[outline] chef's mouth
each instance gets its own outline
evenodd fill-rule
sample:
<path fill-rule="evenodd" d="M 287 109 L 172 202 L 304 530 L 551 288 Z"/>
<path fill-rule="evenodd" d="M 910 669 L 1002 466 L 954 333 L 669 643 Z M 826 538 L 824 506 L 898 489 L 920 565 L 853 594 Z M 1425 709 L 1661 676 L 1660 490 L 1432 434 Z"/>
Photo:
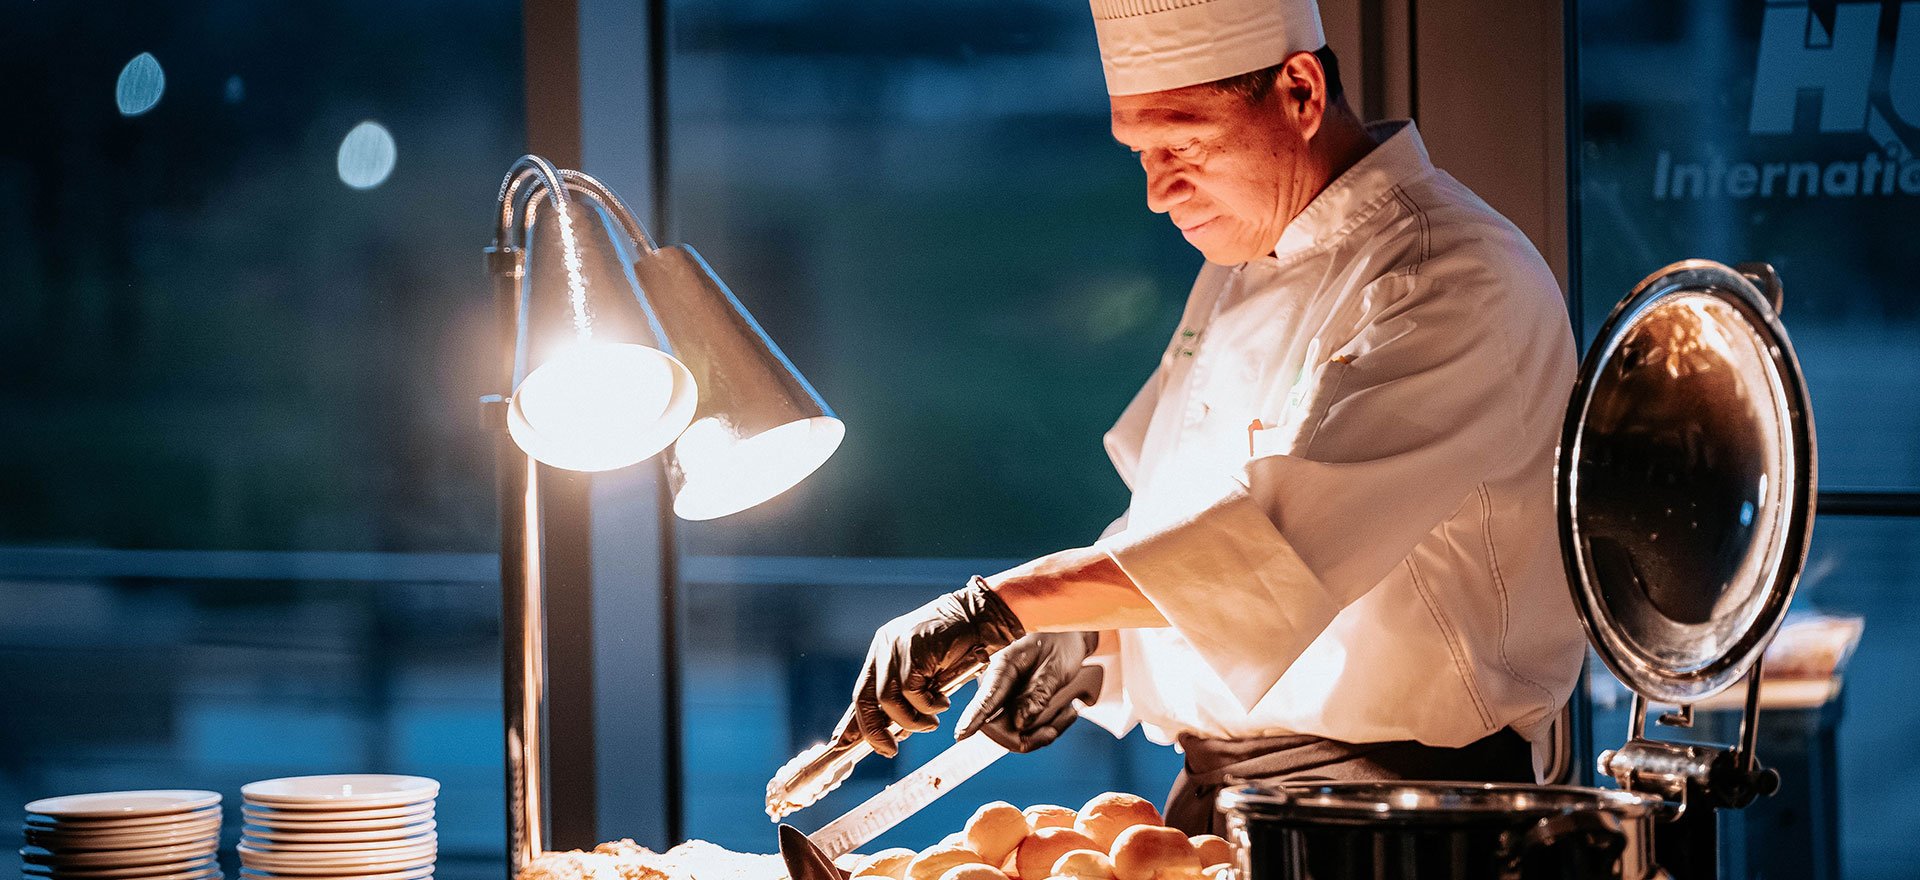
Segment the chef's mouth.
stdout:
<path fill-rule="evenodd" d="M 1220 218 L 1216 217 L 1195 224 L 1185 225 L 1176 224 L 1183 234 L 1190 235 L 1203 228 L 1210 225 Z"/>

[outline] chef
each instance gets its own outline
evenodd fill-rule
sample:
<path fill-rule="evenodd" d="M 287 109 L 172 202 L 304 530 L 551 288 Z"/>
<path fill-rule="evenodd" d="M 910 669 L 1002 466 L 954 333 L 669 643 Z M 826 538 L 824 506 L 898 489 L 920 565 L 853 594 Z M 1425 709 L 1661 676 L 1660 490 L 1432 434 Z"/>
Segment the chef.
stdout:
<path fill-rule="evenodd" d="M 1147 208 L 1168 218 L 1206 259 L 1155 371 L 1104 439 L 1106 450 L 1132 493 L 1129 508 L 1098 540 L 983 578 L 884 625 L 875 635 L 842 737 L 863 737 L 883 756 L 897 753 L 896 732 L 931 731 L 948 705 L 938 685 L 991 657 L 958 735 L 982 731 L 1021 752 L 1049 744 L 1081 712 L 1120 735 L 1140 723 L 1150 738 L 1182 748 L 1186 764 L 1167 802 L 1167 821 L 1194 834 L 1217 827 L 1212 798 L 1227 779 L 1430 779 L 1534 781 L 1547 758 L 1550 728 L 1573 689 L 1584 647 L 1562 570 L 1553 509 L 1553 455 L 1576 364 L 1568 317 L 1553 276 L 1525 236 L 1455 179 L 1434 167 L 1411 121 L 1364 125 L 1344 100 L 1314 0 L 1091 0 L 1117 141 L 1135 153 L 1145 174 Z M 1094 705 L 1044 712 L 1054 693 L 1089 661 L 1106 666 L 1105 688 Z"/>

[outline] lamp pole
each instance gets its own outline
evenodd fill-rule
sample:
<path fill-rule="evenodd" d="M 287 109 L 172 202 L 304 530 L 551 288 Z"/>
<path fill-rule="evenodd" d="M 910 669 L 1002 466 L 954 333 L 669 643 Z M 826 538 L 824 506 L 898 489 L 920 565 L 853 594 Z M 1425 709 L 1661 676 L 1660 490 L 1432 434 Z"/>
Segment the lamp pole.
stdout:
<path fill-rule="evenodd" d="M 515 442 L 507 427 L 508 397 L 502 393 L 481 398 L 487 424 L 495 438 L 500 547 L 503 711 L 509 878 L 515 876 L 551 845 L 551 814 L 547 786 L 547 622 L 542 513 L 538 462 Z M 582 284 L 568 213 L 570 196 L 578 195 L 597 206 L 614 222 L 609 234 L 647 252 L 655 247 L 642 224 L 619 197 L 593 177 L 570 169 L 562 170 L 535 156 L 516 161 L 499 190 L 499 221 L 493 245 L 483 251 L 497 309 L 500 361 L 495 387 L 515 389 L 527 373 L 531 292 L 527 283 L 528 232 L 540 199 L 545 198 L 563 229 L 563 247 L 576 285 Z M 679 699 L 674 661 L 676 618 L 662 620 L 664 660 L 670 686 L 666 689 L 664 759 L 668 762 L 669 836 L 678 836 Z M 662 546 L 662 577 L 675 577 L 671 546 Z M 669 541 L 673 533 L 669 505 L 661 507 L 661 538 Z M 673 583 L 662 583 L 662 611 L 672 614 Z M 641 292 L 635 292 L 641 306 L 652 318 L 652 309 Z"/>
<path fill-rule="evenodd" d="M 546 848 L 548 828 L 544 785 L 545 643 L 545 612 L 538 474 L 536 462 L 513 442 L 506 425 L 506 396 L 497 393 L 482 399 L 487 425 L 494 437 L 500 540 L 500 570 L 506 815 L 510 877 Z M 497 388 L 513 388 L 522 281 L 525 269 L 524 250 L 502 243 L 486 249 L 486 261 L 495 292 L 505 357 Z"/>

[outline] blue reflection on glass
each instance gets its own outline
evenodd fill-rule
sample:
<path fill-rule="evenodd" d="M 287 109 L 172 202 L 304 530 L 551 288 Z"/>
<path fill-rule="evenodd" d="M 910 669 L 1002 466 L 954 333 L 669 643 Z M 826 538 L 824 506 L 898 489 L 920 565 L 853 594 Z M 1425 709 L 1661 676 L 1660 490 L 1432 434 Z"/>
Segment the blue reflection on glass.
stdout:
<path fill-rule="evenodd" d="M 1751 526 L 1753 522 L 1755 514 L 1755 505 L 1750 501 L 1742 502 L 1739 519 L 1742 526 Z"/>
<path fill-rule="evenodd" d="M 165 88 L 165 78 L 161 66 L 152 54 L 143 52 L 127 63 L 120 73 L 116 85 L 116 103 L 121 114 L 130 117 L 145 113 L 158 103 Z"/>

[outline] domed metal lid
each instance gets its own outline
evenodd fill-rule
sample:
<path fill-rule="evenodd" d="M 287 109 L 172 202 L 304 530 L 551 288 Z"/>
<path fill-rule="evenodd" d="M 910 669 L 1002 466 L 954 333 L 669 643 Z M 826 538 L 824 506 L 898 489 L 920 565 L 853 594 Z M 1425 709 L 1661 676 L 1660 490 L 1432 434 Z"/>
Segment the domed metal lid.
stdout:
<path fill-rule="evenodd" d="M 1614 309 L 1590 349 L 1571 400 L 1559 450 L 1557 501 L 1563 552 L 1573 592 L 1590 640 L 1615 676 L 1649 700 L 1688 705 L 1733 685 L 1757 661 L 1785 614 L 1809 544 L 1816 468 L 1812 421 L 1803 376 L 1777 315 L 1779 286 L 1770 266 L 1743 267 L 1750 275 L 1715 262 L 1694 260 L 1673 264 L 1648 278 Z"/>

